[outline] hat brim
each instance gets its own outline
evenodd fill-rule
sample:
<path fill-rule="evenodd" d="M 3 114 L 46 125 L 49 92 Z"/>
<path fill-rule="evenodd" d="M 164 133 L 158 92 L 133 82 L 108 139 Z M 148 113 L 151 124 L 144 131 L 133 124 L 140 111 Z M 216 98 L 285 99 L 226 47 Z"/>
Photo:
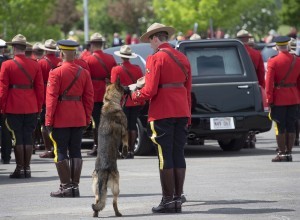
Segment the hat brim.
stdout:
<path fill-rule="evenodd" d="M 252 35 L 248 35 L 244 34 L 246 35 L 242 35 L 235 37 L 238 38 L 252 38 Z"/>
<path fill-rule="evenodd" d="M 127 58 L 135 58 L 138 56 L 134 53 L 133 53 L 130 55 L 121 54 L 120 51 L 115 51 L 114 54 L 120 57 Z"/>
<path fill-rule="evenodd" d="M 90 40 L 85 43 L 89 44 L 94 43 L 106 42 L 106 40 Z"/>
<path fill-rule="evenodd" d="M 26 46 L 27 44 L 27 42 L 22 42 L 24 41 L 21 42 L 16 41 L 12 42 L 6 42 L 7 45 L 22 45 Z"/>
<path fill-rule="evenodd" d="M 58 50 L 59 49 L 54 49 L 45 47 L 44 45 L 40 45 L 39 47 L 41 50 L 53 52 L 57 52 Z"/>
<path fill-rule="evenodd" d="M 157 28 L 148 32 L 144 33 L 140 38 L 140 41 L 145 43 L 149 43 L 149 37 L 153 34 L 157 33 L 158 32 L 162 32 L 164 31 L 168 33 L 168 38 L 169 38 L 175 33 L 175 29 L 173 27 L 165 26 L 166 27 Z"/>

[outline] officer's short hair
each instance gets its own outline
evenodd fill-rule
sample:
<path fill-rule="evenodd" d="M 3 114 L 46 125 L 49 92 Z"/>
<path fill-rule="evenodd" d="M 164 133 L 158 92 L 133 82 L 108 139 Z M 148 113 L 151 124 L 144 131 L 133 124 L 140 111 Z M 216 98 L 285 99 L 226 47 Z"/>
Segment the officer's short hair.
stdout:
<path fill-rule="evenodd" d="M 160 32 L 157 32 L 153 34 L 148 38 L 152 39 L 154 36 L 159 37 L 157 38 L 161 41 L 167 41 L 168 39 L 168 33 L 164 31 Z"/>
<path fill-rule="evenodd" d="M 25 51 L 26 49 L 26 45 L 16 44 L 12 46 L 21 51 Z"/>
<path fill-rule="evenodd" d="M 103 41 L 94 41 L 96 42 L 91 42 L 90 44 L 95 46 L 98 47 L 102 47 L 103 45 Z"/>

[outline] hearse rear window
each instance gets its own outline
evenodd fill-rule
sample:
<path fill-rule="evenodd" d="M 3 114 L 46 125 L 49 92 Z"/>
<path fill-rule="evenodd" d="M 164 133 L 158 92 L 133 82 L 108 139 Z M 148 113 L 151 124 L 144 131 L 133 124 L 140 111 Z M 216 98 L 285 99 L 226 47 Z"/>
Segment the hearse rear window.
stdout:
<path fill-rule="evenodd" d="M 186 54 L 191 64 L 192 74 L 194 76 L 223 76 L 242 75 L 243 73 L 241 62 L 239 58 L 239 55 L 235 47 L 221 47 L 215 48 L 211 47 L 209 48 L 186 48 Z"/>

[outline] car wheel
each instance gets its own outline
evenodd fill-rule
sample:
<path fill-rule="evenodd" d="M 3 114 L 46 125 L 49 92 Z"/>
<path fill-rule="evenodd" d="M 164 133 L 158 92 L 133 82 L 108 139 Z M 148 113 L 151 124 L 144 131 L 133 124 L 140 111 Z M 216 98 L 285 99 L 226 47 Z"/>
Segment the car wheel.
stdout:
<path fill-rule="evenodd" d="M 238 151 L 245 146 L 245 141 L 246 143 L 247 134 L 243 135 L 239 138 L 224 140 L 220 140 L 218 141 L 219 145 L 223 151 Z"/>
<path fill-rule="evenodd" d="M 147 134 L 146 129 L 142 124 L 140 120 L 138 118 L 137 122 L 137 126 L 138 136 L 135 145 L 134 154 L 137 155 L 148 155 L 154 150 L 152 142 L 149 138 Z"/>

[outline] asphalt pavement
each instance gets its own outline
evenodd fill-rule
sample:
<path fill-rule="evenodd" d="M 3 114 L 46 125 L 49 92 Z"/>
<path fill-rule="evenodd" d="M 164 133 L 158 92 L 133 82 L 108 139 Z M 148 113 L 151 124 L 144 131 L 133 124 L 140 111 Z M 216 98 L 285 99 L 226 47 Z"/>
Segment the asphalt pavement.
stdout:
<path fill-rule="evenodd" d="M 206 141 L 204 146 L 187 146 L 186 151 L 187 170 L 184 190 L 188 201 L 183 204 L 182 214 L 152 214 L 151 208 L 159 204 L 161 197 L 158 169 L 158 161 L 155 155 L 149 156 L 137 156 L 132 160 L 119 160 L 118 164 L 120 175 L 120 196 L 118 202 L 120 212 L 124 215 L 119 219 L 168 219 L 235 220 L 285 220 L 300 219 L 300 170 L 299 166 L 300 158 L 300 147 L 294 147 L 293 162 L 279 163 L 272 163 L 271 159 L 275 156 L 275 141 L 274 130 L 266 133 L 257 135 L 256 149 L 243 149 L 239 152 L 223 152 L 215 141 Z M 11 179 L 7 177 L 15 168 L 14 158 L 9 164 L 0 164 L 0 219 L 20 219 L 24 220 L 49 219 L 93 219 L 91 205 L 94 201 L 91 175 L 94 169 L 95 158 L 86 156 L 87 149 L 82 150 L 84 160 L 80 187 L 81 198 L 50 198 L 50 192 L 58 190 L 59 182 L 53 159 L 42 159 L 38 157 L 38 152 L 32 157 L 32 179 Z M 109 190 L 106 206 L 103 211 L 99 213 L 99 218 L 110 219 L 115 218 L 112 203 L 112 197 Z"/>

